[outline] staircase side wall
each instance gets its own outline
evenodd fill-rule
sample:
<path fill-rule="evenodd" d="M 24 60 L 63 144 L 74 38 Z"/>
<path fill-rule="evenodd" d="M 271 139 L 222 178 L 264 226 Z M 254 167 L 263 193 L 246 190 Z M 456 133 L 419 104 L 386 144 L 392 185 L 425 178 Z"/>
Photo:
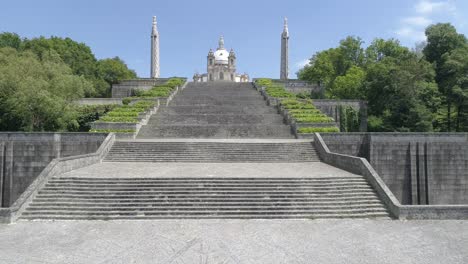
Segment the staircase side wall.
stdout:
<path fill-rule="evenodd" d="M 107 136 L 105 133 L 19 133 L 0 133 L 0 183 L 1 181 L 0 195 L 1 207 L 10 207 L 26 189 L 53 159 L 85 154 L 92 153 L 96 151 Z"/>
<path fill-rule="evenodd" d="M 459 204 L 468 204 L 468 133 L 345 133 L 341 134 L 332 133 L 321 135 L 332 152 L 362 157 L 366 158 L 382 178 L 402 204 L 424 205 Z"/>

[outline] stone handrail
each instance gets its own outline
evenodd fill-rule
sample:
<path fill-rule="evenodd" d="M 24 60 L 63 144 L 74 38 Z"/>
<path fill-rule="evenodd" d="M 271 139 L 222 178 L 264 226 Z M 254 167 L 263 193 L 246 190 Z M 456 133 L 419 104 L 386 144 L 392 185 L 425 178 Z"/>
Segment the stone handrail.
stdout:
<path fill-rule="evenodd" d="M 0 223 L 9 223 L 15 221 L 34 197 L 38 190 L 44 186 L 49 178 L 61 174 L 97 163 L 101 162 L 112 146 L 115 140 L 115 133 L 109 133 L 96 152 L 88 154 L 53 159 L 44 169 L 39 175 L 28 187 L 15 202 L 11 207 L 5 208 L 0 208 Z"/>

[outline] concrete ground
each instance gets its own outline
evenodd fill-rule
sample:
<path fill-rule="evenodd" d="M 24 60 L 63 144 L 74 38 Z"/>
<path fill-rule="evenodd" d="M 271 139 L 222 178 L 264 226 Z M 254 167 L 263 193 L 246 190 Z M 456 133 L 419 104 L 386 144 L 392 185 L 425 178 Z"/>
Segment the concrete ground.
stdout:
<path fill-rule="evenodd" d="M 130 177 L 134 178 L 145 177 L 173 177 L 176 175 L 182 177 L 334 177 L 353 176 L 353 174 L 321 162 L 297 163 L 179 163 L 155 163 L 133 162 L 105 162 L 79 169 L 60 175 L 67 177 L 91 177 L 95 178 L 100 177 Z"/>
<path fill-rule="evenodd" d="M 187 220 L 165 221 L 37 221 L 32 222 L 22 221 L 8 225 L 0 225 L 0 263 L 88 263 L 114 263 L 178 263 L 215 264 L 246 263 L 308 263 L 373 263 L 415 263 L 468 263 L 468 221 L 403 221 L 381 220 L 205 220 Z"/>

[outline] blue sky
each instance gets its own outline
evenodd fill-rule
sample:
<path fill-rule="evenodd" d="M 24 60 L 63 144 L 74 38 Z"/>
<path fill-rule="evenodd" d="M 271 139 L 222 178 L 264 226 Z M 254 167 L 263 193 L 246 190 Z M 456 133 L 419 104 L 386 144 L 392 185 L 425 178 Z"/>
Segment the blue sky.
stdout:
<path fill-rule="evenodd" d="M 251 77 L 279 77 L 280 45 L 280 35 L 282 31 L 283 17 L 288 17 L 290 36 L 290 77 L 294 78 L 296 72 L 315 52 L 336 46 L 340 40 L 349 35 L 360 36 L 368 45 L 375 37 L 390 38 L 397 38 L 406 46 L 413 47 L 416 42 L 424 40 L 423 30 L 429 23 L 450 22 L 456 26 L 459 32 L 468 35 L 468 0 L 334 0 L 318 1 L 314 0 L 264 1 L 245 0 L 227 1 L 136 0 L 130 1 L 112 0 L 40 0 L 25 0 L 21 1 L 4 1 L 0 6 L 0 32 L 15 32 L 24 37 L 51 36 L 69 37 L 90 46 L 98 59 L 117 56 L 125 60 L 131 69 L 135 69 L 140 77 L 149 77 L 151 20 L 153 15 L 158 16 L 158 25 L 160 33 L 161 73 L 162 77 L 175 76 L 193 77 L 194 72 L 205 73 L 206 57 L 209 48 L 216 48 L 219 35 L 224 35 L 226 48 L 232 48 L 236 51 L 238 60 L 238 72 L 248 72 Z"/>

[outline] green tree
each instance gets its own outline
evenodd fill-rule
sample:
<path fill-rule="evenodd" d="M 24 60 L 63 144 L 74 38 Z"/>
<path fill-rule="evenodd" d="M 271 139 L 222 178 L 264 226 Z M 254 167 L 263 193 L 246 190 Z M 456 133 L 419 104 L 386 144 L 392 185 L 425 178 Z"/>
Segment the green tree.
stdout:
<path fill-rule="evenodd" d="M 464 35 L 457 33 L 455 27 L 448 23 L 444 24 L 441 23 L 429 26 L 426 30 L 427 44 L 423 51 L 425 58 L 431 63 L 433 63 L 436 73 L 436 79 L 440 91 L 444 96 L 446 108 L 446 131 L 452 131 L 452 117 L 453 105 L 463 105 L 463 100 L 459 101 L 459 97 L 464 95 L 462 94 L 463 88 L 455 84 L 459 75 L 452 73 L 458 71 L 459 66 L 453 62 L 458 60 L 454 58 L 450 58 L 451 54 L 462 53 L 467 45 L 467 40 Z M 463 57 L 463 55 L 452 55 L 458 57 Z M 458 113 L 461 109 L 463 111 L 463 107 L 458 109 Z M 458 116 L 464 115 L 459 113 Z M 459 49 L 461 51 L 454 52 Z M 454 70 L 450 68 L 455 67 Z"/>
<path fill-rule="evenodd" d="M 444 88 L 445 91 L 450 91 L 450 100 L 456 108 L 456 118 L 455 131 L 466 131 L 467 118 L 466 118 L 468 110 L 466 106 L 468 102 L 468 45 L 465 46 L 444 54 L 441 59 L 441 65 L 439 71 L 440 76 L 444 76 L 440 80 L 440 86 Z"/>
<path fill-rule="evenodd" d="M 433 105 L 437 100 L 436 84 L 434 82 L 434 73 L 430 66 L 427 62 L 418 60 L 416 54 L 412 57 L 405 60 L 389 57 L 383 58 L 380 62 L 369 65 L 366 77 L 366 88 L 371 123 L 368 128 L 377 131 L 433 131 L 433 126 L 432 122 L 435 114 L 431 110 Z"/>
<path fill-rule="evenodd" d="M 22 42 L 21 38 L 16 33 L 4 32 L 0 34 L 0 48 L 6 47 L 10 47 L 15 49 L 18 50 L 20 49 Z"/>
<path fill-rule="evenodd" d="M 328 91 L 328 95 L 330 98 L 345 99 L 366 99 L 365 91 L 363 91 L 363 87 L 365 79 L 366 74 L 364 70 L 357 66 L 353 66 L 347 71 L 346 75 L 338 76 L 335 80 L 333 87 Z"/>
<path fill-rule="evenodd" d="M 7 131 L 52 131 L 65 130 L 69 127 L 77 126 L 71 102 L 82 97 L 90 83 L 83 77 L 73 75 L 71 69 L 59 59 L 57 54 L 50 53 L 41 60 L 31 51 L 19 52 L 11 48 L 0 48 L 0 130 Z"/>
<path fill-rule="evenodd" d="M 110 59 L 105 59 L 98 61 L 97 66 L 97 74 L 99 78 L 107 82 L 106 89 L 104 90 L 98 90 L 98 94 L 105 95 L 110 95 L 110 88 L 112 84 L 116 84 L 123 80 L 136 78 L 136 74 L 135 71 L 129 69 L 125 63 L 119 57 L 115 57 Z M 100 86 L 104 88 L 104 85 Z"/>

